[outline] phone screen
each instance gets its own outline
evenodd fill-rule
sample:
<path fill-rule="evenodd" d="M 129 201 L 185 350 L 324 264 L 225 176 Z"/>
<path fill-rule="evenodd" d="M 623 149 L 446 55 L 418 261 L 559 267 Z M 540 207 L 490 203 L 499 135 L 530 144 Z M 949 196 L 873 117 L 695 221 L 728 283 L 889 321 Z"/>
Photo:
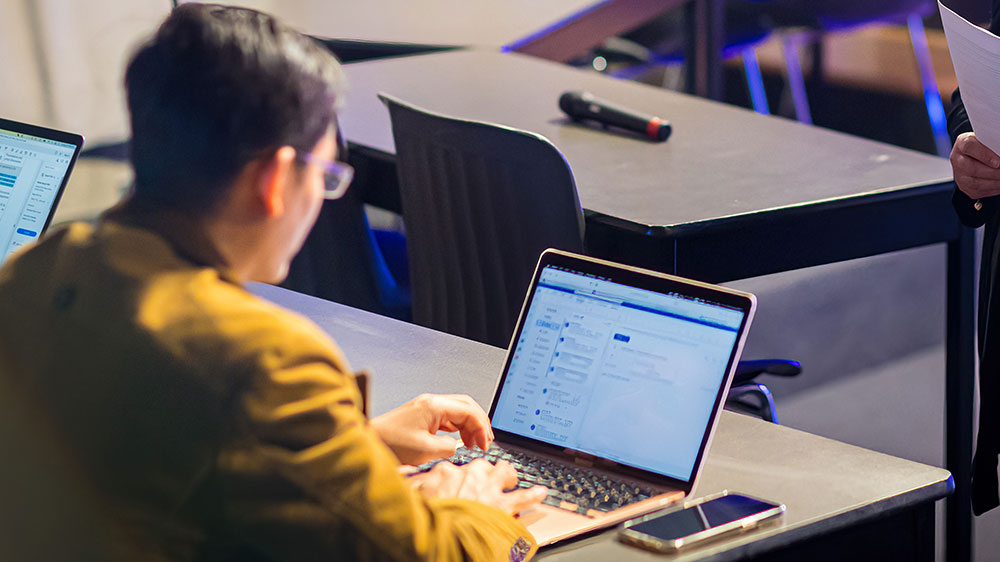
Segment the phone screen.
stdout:
<path fill-rule="evenodd" d="M 773 504 L 740 495 L 726 495 L 697 505 L 663 515 L 631 526 L 630 530 L 646 534 L 665 541 L 671 541 L 771 509 L 778 506 Z"/>

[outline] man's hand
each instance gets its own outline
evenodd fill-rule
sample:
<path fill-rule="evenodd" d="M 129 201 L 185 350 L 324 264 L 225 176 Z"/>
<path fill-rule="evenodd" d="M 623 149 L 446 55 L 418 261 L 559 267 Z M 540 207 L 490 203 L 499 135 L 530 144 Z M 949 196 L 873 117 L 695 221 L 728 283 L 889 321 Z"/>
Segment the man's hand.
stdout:
<path fill-rule="evenodd" d="M 469 447 L 478 446 L 485 450 L 494 438 L 487 415 L 473 399 L 466 395 L 443 395 L 423 394 L 396 409 L 373 419 L 370 424 L 382 440 L 403 463 L 416 465 L 433 460 L 453 456 L 459 442 L 450 436 L 436 435 L 438 431 L 459 432 L 465 445 Z"/>
<path fill-rule="evenodd" d="M 958 188 L 969 197 L 975 200 L 1000 195 L 1000 157 L 984 145 L 976 138 L 974 133 L 963 133 L 957 139 L 950 156 L 955 181 Z"/>
<path fill-rule="evenodd" d="M 546 496 L 546 488 L 539 486 L 507 492 L 502 490 L 517 487 L 516 472 L 507 462 L 501 461 L 494 465 L 482 459 L 478 459 L 468 464 L 457 466 L 449 462 L 440 462 L 430 471 L 411 477 L 410 480 L 420 492 L 429 497 L 460 498 L 474 500 L 498 508 L 507 513 L 516 514 L 540 503 Z"/>

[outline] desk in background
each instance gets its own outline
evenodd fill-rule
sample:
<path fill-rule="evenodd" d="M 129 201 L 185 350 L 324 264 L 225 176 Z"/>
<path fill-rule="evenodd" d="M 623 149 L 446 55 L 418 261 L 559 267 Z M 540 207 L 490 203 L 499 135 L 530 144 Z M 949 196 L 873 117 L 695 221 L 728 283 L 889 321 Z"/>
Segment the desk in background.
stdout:
<path fill-rule="evenodd" d="M 392 164 L 395 152 L 388 112 L 375 96 L 382 91 L 429 110 L 461 118 L 493 122 L 538 133 L 550 139 L 565 156 L 575 176 L 581 203 L 588 215 L 588 244 L 599 252 L 653 268 L 713 281 L 742 278 L 884 252 L 907 241 L 911 247 L 954 236 L 958 223 L 948 203 L 952 187 L 950 165 L 944 159 L 660 89 L 518 55 L 468 51 L 453 52 L 368 62 L 346 66 L 350 92 L 340 119 L 344 135 L 361 165 Z M 664 144 L 571 123 L 558 108 L 557 101 L 563 91 L 581 89 L 673 122 L 673 136 Z M 891 226 L 906 227 L 886 213 L 870 218 L 877 230 L 833 229 L 826 224 L 810 225 L 812 216 L 863 208 L 917 195 L 935 200 L 906 222 L 919 223 L 919 228 L 893 234 Z M 387 207 L 399 209 L 392 181 L 369 185 L 361 181 L 355 187 L 374 188 L 366 197 Z M 706 236 L 724 237 L 723 243 L 706 246 Z"/>
<path fill-rule="evenodd" d="M 622 34 L 675 7 L 686 6 L 686 43 L 688 82 L 693 93 L 720 100 L 722 88 L 721 58 L 723 35 L 723 2 L 719 0 L 506 0 L 366 0 L 362 2 L 346 2 L 342 0 L 301 0 L 294 2 L 275 0 L 238 0 L 235 4 L 270 12 L 303 32 L 325 39 L 334 51 L 390 55 L 442 49 L 470 47 L 517 52 L 560 62 L 566 62 L 596 46 L 609 37 Z"/>
<path fill-rule="evenodd" d="M 946 464 L 958 483 L 948 506 L 946 532 L 949 560 L 971 560 L 972 528 L 969 489 L 971 473 L 974 376 L 973 277 L 974 242 L 971 231 L 960 226 L 949 202 L 953 188 L 950 166 L 944 159 L 655 88 L 514 54 L 468 51 L 453 52 L 362 63 L 346 66 L 351 91 L 341 121 L 367 201 L 399 211 L 393 156 L 394 148 L 388 113 L 375 96 L 380 90 L 433 111 L 468 119 L 494 122 L 539 133 L 550 139 L 566 157 L 573 171 L 587 219 L 587 247 L 591 254 L 707 281 L 721 282 L 868 256 L 941 242 L 948 244 L 946 415 Z M 577 88 L 672 121 L 675 133 L 666 143 L 653 143 L 568 122 L 556 105 L 560 93 Z"/>
<path fill-rule="evenodd" d="M 948 494 L 953 485 L 948 471 L 855 447 L 731 412 L 724 412 L 693 496 L 706 495 L 726 488 L 785 503 L 788 509 L 781 523 L 700 547 L 670 560 L 833 560 L 934 560 L 934 501 Z M 354 367 L 373 370 L 372 409 L 376 415 L 390 410 L 422 392 L 467 393 L 487 409 L 504 359 L 504 350 L 267 285 L 254 284 L 251 291 L 278 304 L 308 316 L 336 340 Z M 560 544 L 542 551 L 541 557 L 554 560 L 664 560 L 659 556 L 616 543 L 613 529 L 594 536 Z"/>

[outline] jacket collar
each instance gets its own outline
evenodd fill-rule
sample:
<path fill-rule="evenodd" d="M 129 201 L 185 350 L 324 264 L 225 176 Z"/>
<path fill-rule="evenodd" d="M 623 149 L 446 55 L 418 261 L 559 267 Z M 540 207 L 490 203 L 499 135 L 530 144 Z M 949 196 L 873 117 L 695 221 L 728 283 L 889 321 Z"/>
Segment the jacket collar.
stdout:
<path fill-rule="evenodd" d="M 152 232 L 165 240 L 179 257 L 196 265 L 216 269 L 224 280 L 237 285 L 243 285 L 224 257 L 209 237 L 205 234 L 203 226 L 190 213 L 161 207 L 129 197 L 102 214 L 99 220 L 138 228 Z"/>

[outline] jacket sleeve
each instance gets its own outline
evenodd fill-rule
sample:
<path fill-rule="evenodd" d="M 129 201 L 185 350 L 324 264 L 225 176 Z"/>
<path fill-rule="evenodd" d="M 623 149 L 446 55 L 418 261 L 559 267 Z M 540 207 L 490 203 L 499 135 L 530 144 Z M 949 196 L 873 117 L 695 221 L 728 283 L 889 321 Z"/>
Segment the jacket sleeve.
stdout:
<path fill-rule="evenodd" d="M 964 225 L 974 228 L 984 225 L 987 217 L 997 209 L 998 202 L 996 197 L 988 198 L 980 201 L 981 207 L 977 209 L 974 201 L 956 187 L 952 197 L 952 203 L 960 220 Z M 956 89 L 952 97 L 952 101 L 947 120 L 949 134 L 953 144 L 960 135 L 966 132 L 972 132 L 972 127 L 959 89 Z"/>
<path fill-rule="evenodd" d="M 360 394 L 346 363 L 324 333 L 295 316 L 281 329 L 260 329 L 253 338 L 255 376 L 236 403 L 246 436 L 245 444 L 227 457 L 225 470 L 234 476 L 231 520 L 238 521 L 242 536 L 273 558 L 285 561 L 327 559 L 378 560 L 524 560 L 537 550 L 534 539 L 519 521 L 498 509 L 473 501 L 457 499 L 428 499 L 413 490 L 399 472 L 399 461 L 370 428 L 360 409 Z"/>

